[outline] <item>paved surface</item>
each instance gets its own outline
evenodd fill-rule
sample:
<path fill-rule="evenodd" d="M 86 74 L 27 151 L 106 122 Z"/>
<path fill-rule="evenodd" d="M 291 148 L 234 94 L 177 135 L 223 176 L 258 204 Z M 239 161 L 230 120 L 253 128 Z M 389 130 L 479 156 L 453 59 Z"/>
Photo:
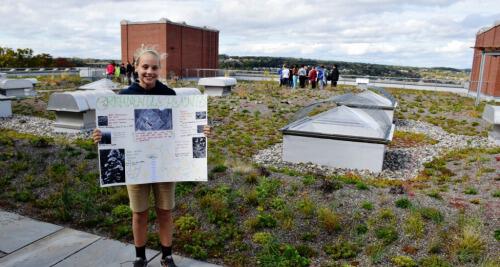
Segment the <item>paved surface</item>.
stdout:
<path fill-rule="evenodd" d="M 135 255 L 135 249 L 133 245 L 127 244 L 95 235 L 48 223 L 42 222 L 12 213 L 0 210 L 0 267 L 30 267 L 35 266 L 39 267 L 50 266 L 60 267 L 87 266 L 133 266 L 131 261 Z M 219 266 L 174 255 L 174 259 L 179 267 L 217 267 Z M 155 267 L 160 267 L 160 251 L 148 250 L 146 254 L 150 262 L 148 266 Z"/>

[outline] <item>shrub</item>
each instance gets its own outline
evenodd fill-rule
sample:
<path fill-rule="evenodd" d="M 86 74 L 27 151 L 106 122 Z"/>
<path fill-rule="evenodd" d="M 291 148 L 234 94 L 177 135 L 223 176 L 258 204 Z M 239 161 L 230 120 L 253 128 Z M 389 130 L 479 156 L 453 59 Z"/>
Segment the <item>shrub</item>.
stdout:
<path fill-rule="evenodd" d="M 396 207 L 405 209 L 411 207 L 411 201 L 407 198 L 406 197 L 398 199 L 395 203 Z"/>
<path fill-rule="evenodd" d="M 347 259 L 352 258 L 356 256 L 359 250 L 357 246 L 353 243 L 346 241 L 342 241 L 338 242 L 333 245 L 325 245 L 323 249 L 329 255 L 334 259 L 336 260 L 341 259 Z"/>
<path fill-rule="evenodd" d="M 444 259 L 438 256 L 434 255 L 431 256 L 423 258 L 419 261 L 420 266 L 423 267 L 452 267 L 452 265 Z"/>
<path fill-rule="evenodd" d="M 422 215 L 422 217 L 426 219 L 431 220 L 436 223 L 439 224 L 444 221 L 444 216 L 438 209 L 429 207 L 423 207 L 425 208 L 421 208 L 417 211 Z"/>
<path fill-rule="evenodd" d="M 298 210 L 302 213 L 307 217 L 311 217 L 315 212 L 316 210 L 316 206 L 314 202 L 309 198 L 308 197 L 304 197 L 304 198 L 298 201 L 297 206 Z"/>
<path fill-rule="evenodd" d="M 390 244 L 398 239 L 398 233 L 395 227 L 393 226 L 382 226 L 375 229 L 375 236 L 379 239 L 383 241 L 383 243 L 387 245 Z"/>
<path fill-rule="evenodd" d="M 34 146 L 35 147 L 41 148 L 45 148 L 50 146 L 54 143 L 54 139 L 50 137 L 38 137 L 38 136 L 31 139 L 30 140 L 30 144 Z"/>
<path fill-rule="evenodd" d="M 500 241 L 500 229 L 496 229 L 494 232 L 494 236 L 497 241 Z"/>
<path fill-rule="evenodd" d="M 303 175 L 302 181 L 305 186 L 307 186 L 311 185 L 315 183 L 316 179 L 313 175 L 305 175 L 304 177 Z"/>
<path fill-rule="evenodd" d="M 272 234 L 265 232 L 256 232 L 252 237 L 252 241 L 260 245 L 264 245 L 270 243 L 273 239 L 273 238 Z"/>
<path fill-rule="evenodd" d="M 405 222 L 404 226 L 404 230 L 406 234 L 414 238 L 420 238 L 423 236 L 425 229 L 425 224 L 420 213 L 414 212 L 408 218 Z"/>
<path fill-rule="evenodd" d="M 190 231 L 195 229 L 199 226 L 199 222 L 198 221 L 195 217 L 189 215 L 185 215 L 180 217 L 175 221 L 176 228 L 177 227 L 179 230 L 184 231 Z"/>
<path fill-rule="evenodd" d="M 367 185 L 364 183 L 360 181 L 356 182 L 356 188 L 359 190 L 367 190 L 369 189 L 368 185 Z"/>
<path fill-rule="evenodd" d="M 270 214 L 265 213 L 261 213 L 256 216 L 256 217 L 248 219 L 245 223 L 245 225 L 251 229 L 255 229 L 270 228 L 274 228 L 277 224 L 277 220 Z"/>
<path fill-rule="evenodd" d="M 472 195 L 476 195 L 478 193 L 477 189 L 476 189 L 472 187 L 469 187 L 465 189 L 464 192 L 465 194 Z"/>
<path fill-rule="evenodd" d="M 112 211 L 112 215 L 116 218 L 120 218 L 118 219 L 125 218 L 129 218 L 132 216 L 132 212 L 129 206 L 127 205 L 117 205 Z"/>
<path fill-rule="evenodd" d="M 477 262 L 483 254 L 486 248 L 485 242 L 482 238 L 479 230 L 473 226 L 467 224 L 462 230 L 461 235 L 457 237 L 454 241 L 453 246 L 455 253 L 459 261 L 464 263 L 473 262 Z"/>
<path fill-rule="evenodd" d="M 331 210 L 327 208 L 320 208 L 318 212 L 318 220 L 322 228 L 326 230 L 328 233 L 332 233 L 336 231 L 340 230 L 341 226 L 340 223 L 340 219 L 338 215 L 334 212 Z"/>
<path fill-rule="evenodd" d="M 412 258 L 407 256 L 403 256 L 399 255 L 392 258 L 391 260 L 394 264 L 395 266 L 402 267 L 416 267 L 417 265 L 417 264 Z"/>
<path fill-rule="evenodd" d="M 197 259 L 204 260 L 208 258 L 208 254 L 206 250 L 202 247 L 198 245 L 193 245 L 186 244 L 184 247 L 185 251 L 193 257 L 193 258 Z"/>
<path fill-rule="evenodd" d="M 368 228 L 366 224 L 360 224 L 355 227 L 355 229 L 356 233 L 362 235 L 360 234 L 365 234 L 368 230 Z"/>
<path fill-rule="evenodd" d="M 257 258 L 259 262 L 261 267 L 284 267 L 291 266 L 304 267 L 309 266 L 310 260 L 306 258 L 301 256 L 296 249 L 292 246 L 287 244 L 281 245 L 275 242 L 270 242 L 272 243 L 266 245 L 260 253 L 258 253 Z"/>
<path fill-rule="evenodd" d="M 322 181 L 321 189 L 326 193 L 330 193 L 336 190 L 338 190 L 342 188 L 343 186 L 341 182 L 335 177 L 325 177 Z"/>
<path fill-rule="evenodd" d="M 373 210 L 373 203 L 369 201 L 364 201 L 361 203 L 361 207 L 366 210 Z"/>
<path fill-rule="evenodd" d="M 213 173 L 218 173 L 225 172 L 227 170 L 227 166 L 226 166 L 222 164 L 218 164 L 220 165 L 216 165 L 212 170 Z"/>

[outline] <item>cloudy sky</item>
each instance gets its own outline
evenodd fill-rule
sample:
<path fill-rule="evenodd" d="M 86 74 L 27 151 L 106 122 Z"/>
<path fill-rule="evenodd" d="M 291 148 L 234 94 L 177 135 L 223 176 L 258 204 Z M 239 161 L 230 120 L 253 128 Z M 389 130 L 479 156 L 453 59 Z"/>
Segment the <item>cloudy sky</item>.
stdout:
<path fill-rule="evenodd" d="M 439 0 L 311 0 L 304 1 L 272 0 L 267 1 L 255 0 L 234 1 L 230 0 L 143 1 L 109 0 L 0 0 L 0 46 L 15 48 L 33 48 L 36 53 L 48 53 L 54 56 L 94 58 L 120 58 L 120 21 L 125 19 L 132 21 L 149 21 L 164 18 L 197 26 L 209 26 L 219 29 L 220 53 L 231 55 L 285 56 L 332 60 L 413 66 L 442 66 L 462 68 L 470 68 L 472 60 L 472 49 L 477 31 L 483 27 L 491 26 L 500 20 L 500 0 L 467 0 L 463 1 Z"/>

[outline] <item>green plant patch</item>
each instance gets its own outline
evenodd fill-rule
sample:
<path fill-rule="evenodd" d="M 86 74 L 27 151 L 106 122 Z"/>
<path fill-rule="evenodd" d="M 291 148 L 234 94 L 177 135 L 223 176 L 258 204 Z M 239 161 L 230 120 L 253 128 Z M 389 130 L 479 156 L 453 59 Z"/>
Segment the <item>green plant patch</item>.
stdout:
<path fill-rule="evenodd" d="M 318 211 L 318 220 L 320 224 L 320 225 L 326 232 L 331 233 L 332 233 L 341 229 L 341 223 L 340 216 L 333 211 L 328 208 L 320 208 Z"/>
<path fill-rule="evenodd" d="M 361 203 L 361 207 L 366 210 L 373 210 L 373 203 L 369 201 L 364 201 Z"/>
<path fill-rule="evenodd" d="M 276 242 L 272 242 L 265 246 L 260 253 L 258 253 L 257 257 L 260 266 L 265 267 L 284 267 L 289 266 L 304 267 L 309 266 L 311 262 L 308 258 L 301 256 L 297 250 L 293 246 L 286 244 L 281 244 L 281 245 Z"/>
<path fill-rule="evenodd" d="M 445 259 L 436 255 L 432 255 L 432 256 L 422 258 L 419 262 L 420 266 L 425 267 L 452 267 L 452 265 Z"/>
<path fill-rule="evenodd" d="M 438 209 L 430 207 L 425 207 L 418 209 L 418 211 L 422 216 L 425 220 L 426 219 L 430 220 L 437 224 L 439 224 L 443 222 L 444 220 L 444 216 Z"/>
<path fill-rule="evenodd" d="M 414 267 L 418 266 L 416 262 L 410 257 L 406 256 L 399 255 L 391 258 L 391 262 L 396 266 L 401 267 Z"/>
<path fill-rule="evenodd" d="M 379 239 L 385 244 L 387 245 L 392 243 L 397 240 L 399 235 L 396 228 L 393 226 L 380 226 L 375 229 L 375 236 Z"/>
<path fill-rule="evenodd" d="M 348 259 L 356 257 L 358 253 L 359 249 L 357 245 L 353 243 L 346 241 L 340 241 L 332 245 L 328 244 L 323 247 L 323 250 L 334 259 L 336 260 L 341 259 Z"/>
<path fill-rule="evenodd" d="M 464 194 L 472 195 L 476 195 L 478 192 L 476 188 L 471 187 L 467 187 L 464 191 Z"/>
<path fill-rule="evenodd" d="M 404 209 L 410 208 L 412 205 L 411 201 L 408 198 L 404 197 L 406 198 L 401 198 L 397 200 L 396 201 L 395 203 L 396 207 Z"/>

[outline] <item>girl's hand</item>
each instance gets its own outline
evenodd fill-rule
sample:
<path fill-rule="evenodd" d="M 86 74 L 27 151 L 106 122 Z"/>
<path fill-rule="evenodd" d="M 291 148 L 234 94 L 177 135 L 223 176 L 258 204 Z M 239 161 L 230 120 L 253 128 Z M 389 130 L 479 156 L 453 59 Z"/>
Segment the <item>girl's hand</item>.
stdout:
<path fill-rule="evenodd" d="M 96 144 L 100 142 L 102 137 L 102 133 L 101 133 L 100 129 L 96 128 L 96 130 L 95 128 L 92 134 L 92 138 Z"/>
<path fill-rule="evenodd" d="M 205 135 L 205 137 L 209 137 L 211 134 L 211 127 L 208 125 L 204 125 L 203 132 Z"/>

